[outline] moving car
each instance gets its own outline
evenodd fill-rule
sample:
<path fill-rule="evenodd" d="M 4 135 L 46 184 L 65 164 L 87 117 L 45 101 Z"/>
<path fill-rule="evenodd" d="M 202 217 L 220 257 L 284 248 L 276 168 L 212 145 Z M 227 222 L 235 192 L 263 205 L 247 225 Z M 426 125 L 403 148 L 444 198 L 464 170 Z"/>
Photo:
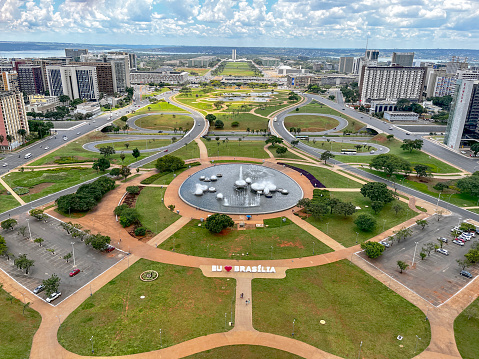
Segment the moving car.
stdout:
<path fill-rule="evenodd" d="M 43 149 L 48 150 L 49 148 L 49 146 L 47 146 Z"/>
<path fill-rule="evenodd" d="M 80 269 L 77 268 L 77 269 L 72 270 L 69 274 L 70 277 L 72 277 L 78 274 L 79 272 L 80 274 Z"/>
<path fill-rule="evenodd" d="M 168 152 L 168 149 L 165 149 L 164 152 Z"/>
<path fill-rule="evenodd" d="M 61 292 L 56 292 L 58 293 L 52 293 L 50 297 L 46 298 L 46 301 L 49 303 L 56 299 L 60 296 L 61 296 Z"/>
<path fill-rule="evenodd" d="M 64 141 L 68 140 L 68 139 L 65 135 L 63 138 Z"/>
<path fill-rule="evenodd" d="M 472 278 L 473 277 L 471 273 L 465 270 L 462 270 L 460 273 L 460 275 L 464 276 L 468 278 Z"/>
<path fill-rule="evenodd" d="M 45 289 L 44 285 L 40 285 L 36 287 L 33 291 L 34 294 L 38 294 L 39 293 Z"/>
<path fill-rule="evenodd" d="M 1 166 L 4 167 L 5 167 L 9 164 L 5 163 Z"/>
<path fill-rule="evenodd" d="M 438 248 L 437 250 L 436 248 L 436 252 L 446 255 L 446 256 L 449 255 L 448 251 L 442 248 Z"/>

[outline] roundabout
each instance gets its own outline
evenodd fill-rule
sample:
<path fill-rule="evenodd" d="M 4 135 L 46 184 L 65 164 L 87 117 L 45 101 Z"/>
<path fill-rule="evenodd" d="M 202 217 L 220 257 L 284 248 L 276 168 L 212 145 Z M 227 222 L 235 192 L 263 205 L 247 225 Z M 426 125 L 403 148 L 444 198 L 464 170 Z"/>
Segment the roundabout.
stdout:
<path fill-rule="evenodd" d="M 130 128 L 143 132 L 158 133 L 158 130 L 174 133 L 173 129 L 181 127 L 184 129 L 190 130 L 195 124 L 195 120 L 192 114 L 179 112 L 153 112 L 151 113 L 142 114 L 130 117 L 126 122 Z"/>

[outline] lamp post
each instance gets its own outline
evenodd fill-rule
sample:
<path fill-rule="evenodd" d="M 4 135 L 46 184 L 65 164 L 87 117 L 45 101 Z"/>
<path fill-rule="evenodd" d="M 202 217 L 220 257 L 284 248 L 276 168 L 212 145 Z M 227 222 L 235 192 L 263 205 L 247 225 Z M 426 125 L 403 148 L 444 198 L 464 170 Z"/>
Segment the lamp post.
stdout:
<path fill-rule="evenodd" d="M 313 255 L 315 255 L 315 242 L 313 242 Z"/>
<path fill-rule="evenodd" d="M 417 352 L 418 341 L 422 339 L 416 335 L 416 342 L 414 354 L 415 353 Z"/>
<path fill-rule="evenodd" d="M 357 236 L 356 237 L 356 245 L 358 242 L 358 237 L 359 233 L 357 232 L 356 231 Z"/>
<path fill-rule="evenodd" d="M 295 332 L 294 334 L 295 328 L 295 319 L 293 319 L 293 328 L 292 335 L 294 338 Z"/>
<path fill-rule="evenodd" d="M 227 313 L 225 313 L 225 332 L 227 329 Z"/>
<path fill-rule="evenodd" d="M 383 233 L 385 231 L 385 227 L 386 219 L 384 219 L 383 222 Z"/>
<path fill-rule="evenodd" d="M 162 347 L 162 330 L 160 327 L 160 347 Z"/>
<path fill-rule="evenodd" d="M 412 261 L 412 267 L 413 267 L 415 259 L 416 249 L 417 251 L 417 246 L 419 242 L 417 240 L 415 243 L 415 248 Z"/>
<path fill-rule="evenodd" d="M 76 267 L 75 255 L 74 250 L 74 242 L 71 242 L 72 248 L 73 259 L 74 263 L 74 267 Z"/>
<path fill-rule="evenodd" d="M 327 224 L 327 234 L 329 234 L 329 222 L 325 224 Z"/>
<path fill-rule="evenodd" d="M 156 227 L 156 233 L 158 233 L 157 227 L 157 223 L 159 222 L 155 221 Z"/>
<path fill-rule="evenodd" d="M 438 210 L 438 205 L 440 200 L 441 192 L 440 192 L 438 196 L 438 198 L 436 206 L 436 213 Z"/>
<path fill-rule="evenodd" d="M 358 359 L 360 359 L 362 344 L 363 343 L 361 340 L 360 344 L 358 356 Z"/>
<path fill-rule="evenodd" d="M 29 232 L 30 240 L 32 240 L 32 236 L 30 227 L 29 223 L 29 219 L 28 218 L 26 219 Z"/>
<path fill-rule="evenodd" d="M 271 246 L 271 261 L 273 258 L 273 246 Z"/>
<path fill-rule="evenodd" d="M 93 341 L 93 335 L 90 339 L 92 346 L 92 354 L 94 354 Z"/>

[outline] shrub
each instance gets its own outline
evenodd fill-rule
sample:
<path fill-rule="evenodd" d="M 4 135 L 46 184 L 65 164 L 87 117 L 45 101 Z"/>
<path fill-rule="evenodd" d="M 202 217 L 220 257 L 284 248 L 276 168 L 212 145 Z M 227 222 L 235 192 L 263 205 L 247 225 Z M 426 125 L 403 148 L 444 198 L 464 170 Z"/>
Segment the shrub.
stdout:
<path fill-rule="evenodd" d="M 224 229 L 228 227 L 232 227 L 234 224 L 234 220 L 233 222 L 232 218 L 227 215 L 223 214 L 215 213 L 206 219 L 205 228 L 209 230 L 210 232 L 215 233 L 219 233 Z"/>
<path fill-rule="evenodd" d="M 128 186 L 127 188 L 126 186 L 126 191 L 130 194 L 138 194 L 140 192 L 140 188 L 137 186 Z"/>
<path fill-rule="evenodd" d="M 136 236 L 143 236 L 145 235 L 147 230 L 146 229 L 145 227 L 137 227 L 134 232 Z"/>
<path fill-rule="evenodd" d="M 139 220 L 139 214 L 136 209 L 132 208 L 128 208 L 123 210 L 120 216 L 119 222 L 123 227 L 127 227 L 135 223 Z"/>
<path fill-rule="evenodd" d="M 128 205 L 124 204 L 122 204 L 118 206 L 114 209 L 114 214 L 118 216 L 122 216 L 120 215 L 122 214 L 124 210 L 129 208 Z"/>
<path fill-rule="evenodd" d="M 372 231 L 375 228 L 376 224 L 376 219 L 370 215 L 368 214 L 360 214 L 356 219 L 354 222 L 360 230 L 370 232 L 368 231 Z"/>
<path fill-rule="evenodd" d="M 239 126 L 239 122 L 237 121 L 235 121 L 231 123 L 232 127 L 236 127 Z"/>
<path fill-rule="evenodd" d="M 433 186 L 433 188 L 439 191 L 443 191 L 445 189 L 449 188 L 449 187 L 446 182 L 438 182 L 437 184 Z"/>
<path fill-rule="evenodd" d="M 15 187 L 14 189 L 13 187 L 13 191 L 17 194 L 20 195 L 24 195 L 29 193 L 29 189 L 24 187 Z"/>

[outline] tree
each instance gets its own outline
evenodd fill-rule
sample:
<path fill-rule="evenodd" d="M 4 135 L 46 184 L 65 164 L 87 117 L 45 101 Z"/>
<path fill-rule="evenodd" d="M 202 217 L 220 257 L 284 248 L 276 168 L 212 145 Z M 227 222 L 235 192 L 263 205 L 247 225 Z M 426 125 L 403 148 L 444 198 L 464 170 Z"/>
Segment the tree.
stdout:
<path fill-rule="evenodd" d="M 128 186 L 127 185 L 126 190 L 129 194 L 138 194 L 140 192 L 140 188 L 137 186 Z"/>
<path fill-rule="evenodd" d="M 332 101 L 334 101 L 336 97 L 333 95 L 329 95 L 329 97 L 328 98 Z"/>
<path fill-rule="evenodd" d="M 353 215 L 356 211 L 356 206 L 351 203 L 341 202 L 340 202 L 336 204 L 333 209 L 334 213 L 341 215 L 344 215 L 344 217 Z"/>
<path fill-rule="evenodd" d="M 25 142 L 26 130 L 24 129 L 20 129 L 17 131 L 18 135 L 20 135 L 22 138 L 22 142 Z"/>
<path fill-rule="evenodd" d="M 399 213 L 399 212 L 403 211 L 403 208 L 400 203 L 395 203 L 392 207 L 392 209 L 395 213 L 397 216 Z"/>
<path fill-rule="evenodd" d="M 17 221 L 15 219 L 11 218 L 10 218 L 6 220 L 5 220 L 0 223 L 0 226 L 5 230 L 13 230 L 16 225 L 17 225 Z"/>
<path fill-rule="evenodd" d="M 421 220 L 417 220 L 416 223 L 419 227 L 420 225 L 423 231 L 427 225 L 428 227 L 428 221 L 424 219 L 419 219 Z"/>
<path fill-rule="evenodd" d="M 426 253 L 425 254 L 422 250 L 420 253 L 421 260 L 424 260 L 426 257 L 427 256 Z"/>
<path fill-rule="evenodd" d="M 266 140 L 265 141 L 266 145 L 267 144 L 271 143 L 272 147 L 275 147 L 276 144 L 280 144 L 283 143 L 283 139 L 280 138 L 276 136 L 272 135 Z"/>
<path fill-rule="evenodd" d="M 426 243 L 425 247 L 422 248 L 422 251 L 427 252 L 428 257 L 429 256 L 431 252 L 435 250 L 436 246 L 433 242 L 430 242 Z"/>
<path fill-rule="evenodd" d="M 7 253 L 8 249 L 8 247 L 5 240 L 3 236 L 0 236 L 0 255 L 5 255 Z"/>
<path fill-rule="evenodd" d="M 105 146 L 107 147 L 103 147 L 99 148 L 100 154 L 104 156 L 104 157 L 108 157 L 116 153 L 115 149 L 111 146 Z"/>
<path fill-rule="evenodd" d="M 390 134 L 386 136 L 387 140 L 390 141 L 393 139 L 394 139 L 394 135 Z"/>
<path fill-rule="evenodd" d="M 401 171 L 405 171 L 406 172 L 410 171 L 411 166 L 409 162 L 400 157 L 396 155 L 390 154 L 382 154 L 375 157 L 370 163 L 369 167 L 385 172 L 389 176 L 390 176 Z"/>
<path fill-rule="evenodd" d="M 388 186 L 384 183 L 378 182 L 369 182 L 364 184 L 360 190 L 361 194 L 365 197 L 369 198 L 372 201 L 378 201 L 386 203 L 390 202 L 394 200 L 393 192 L 386 187 Z"/>
<path fill-rule="evenodd" d="M 365 214 L 363 213 L 358 216 L 354 222 L 360 230 L 368 232 L 373 231 L 376 225 L 376 219 L 370 215 L 369 214 Z"/>
<path fill-rule="evenodd" d="M 403 150 L 411 152 L 415 149 L 416 149 L 420 150 L 423 146 L 423 140 L 419 139 L 413 140 L 409 139 L 405 139 L 403 142 L 404 143 L 400 146 Z"/>
<path fill-rule="evenodd" d="M 126 179 L 131 173 L 131 171 L 129 167 L 127 166 L 122 165 L 122 166 L 120 170 L 120 175 Z"/>
<path fill-rule="evenodd" d="M 329 151 L 324 151 L 326 152 L 322 152 L 320 156 L 320 159 L 324 161 L 325 165 L 326 164 L 328 160 L 335 157 L 336 156 Z"/>
<path fill-rule="evenodd" d="M 120 119 L 121 121 L 126 122 L 127 122 L 128 118 L 127 116 L 121 116 Z"/>
<path fill-rule="evenodd" d="M 23 237 L 23 238 L 27 238 L 28 236 L 26 234 L 27 230 L 27 226 L 21 226 L 17 228 L 17 233 Z"/>
<path fill-rule="evenodd" d="M 71 252 L 69 253 L 64 256 L 63 255 L 63 259 L 65 259 L 68 264 L 69 260 L 70 259 L 72 258 L 72 254 Z"/>
<path fill-rule="evenodd" d="M 100 158 L 96 160 L 95 160 L 92 166 L 92 168 L 98 172 L 99 170 L 103 172 L 110 167 L 110 161 L 106 158 Z"/>
<path fill-rule="evenodd" d="M 127 208 L 122 210 L 119 219 L 120 224 L 125 228 L 133 224 L 138 222 L 140 217 L 138 212 L 136 209 L 132 208 Z"/>
<path fill-rule="evenodd" d="M 419 164 L 415 166 L 414 167 L 415 172 L 416 170 L 417 177 L 428 177 L 432 176 L 432 170 L 430 166 L 426 165 Z"/>
<path fill-rule="evenodd" d="M 385 203 L 381 201 L 373 201 L 371 204 L 371 208 L 372 208 L 375 214 L 379 213 L 382 209 L 384 207 Z"/>
<path fill-rule="evenodd" d="M 15 259 L 14 264 L 17 268 L 26 270 L 26 274 L 28 274 L 30 268 L 34 266 L 34 262 L 36 261 L 28 259 L 26 254 L 23 254 L 21 255 Z"/>
<path fill-rule="evenodd" d="M 128 131 L 129 127 L 128 123 L 127 125 L 126 123 L 122 128 L 122 129 L 124 132 Z"/>
<path fill-rule="evenodd" d="M 285 154 L 288 150 L 286 147 L 282 146 L 281 146 L 276 149 L 276 153 L 281 156 Z"/>
<path fill-rule="evenodd" d="M 475 143 L 471 145 L 470 149 L 474 154 L 474 156 L 477 156 L 477 154 L 479 151 L 479 142 L 475 142 Z M 0 142 L 1 144 L 1 140 Z"/>
<path fill-rule="evenodd" d="M 209 121 L 210 125 L 211 125 L 215 122 L 216 118 L 216 116 L 212 114 L 207 114 L 209 115 L 206 115 L 205 119 Z"/>
<path fill-rule="evenodd" d="M 374 242 L 368 241 L 366 242 L 361 243 L 361 248 L 366 251 L 365 252 L 365 253 L 368 257 L 373 259 L 378 257 L 382 255 L 383 251 L 385 250 L 385 246 L 377 242 Z"/>
<path fill-rule="evenodd" d="M 105 235 L 98 234 L 89 236 L 85 241 L 86 246 L 87 245 L 91 245 L 94 249 L 101 250 L 102 250 L 110 243 L 111 239 L 109 236 L 103 236 Z"/>
<path fill-rule="evenodd" d="M 404 273 L 402 272 L 407 269 L 410 266 L 404 262 L 399 260 L 398 262 L 397 260 L 397 266 L 399 267 L 400 271 L 400 273 Z"/>
<path fill-rule="evenodd" d="M 219 233 L 225 228 L 234 226 L 234 222 L 230 216 L 223 214 L 216 213 L 206 218 L 205 228 L 209 230 L 210 232 L 215 233 Z"/>
<path fill-rule="evenodd" d="M 462 193 L 469 194 L 475 197 L 479 197 L 479 175 L 473 175 L 460 179 L 456 182 L 456 186 L 461 192 Z"/>
<path fill-rule="evenodd" d="M 412 234 L 412 230 L 408 228 L 402 228 L 395 233 L 395 238 L 396 238 L 398 243 L 402 240 L 404 240 L 411 236 Z"/>
<path fill-rule="evenodd" d="M 43 242 L 44 242 L 44 239 L 39 237 L 40 238 L 36 238 L 34 241 L 35 243 L 39 243 L 40 248 L 41 247 Z"/>
<path fill-rule="evenodd" d="M 139 150 L 137 149 L 139 148 L 134 148 L 132 154 L 135 159 L 137 159 L 141 155 Z"/>
<path fill-rule="evenodd" d="M 224 124 L 222 120 L 217 119 L 214 123 L 215 128 L 221 129 L 224 128 Z"/>
<path fill-rule="evenodd" d="M 448 186 L 447 182 L 438 182 L 437 184 L 432 187 L 437 190 L 442 192 L 444 189 L 448 189 L 449 188 L 449 184 Z"/>
<path fill-rule="evenodd" d="M 470 231 L 474 231 L 476 230 L 476 226 L 473 224 L 466 222 L 462 222 L 459 227 L 460 230 L 462 231 L 466 231 L 466 232 Z"/>
<path fill-rule="evenodd" d="M 293 148 L 294 147 L 299 144 L 299 140 L 292 140 L 291 143 L 292 146 L 293 144 Z"/>
<path fill-rule="evenodd" d="M 181 158 L 171 155 L 167 155 L 159 158 L 158 159 L 155 166 L 158 171 L 161 172 L 172 172 L 185 167 L 185 162 Z"/>
<path fill-rule="evenodd" d="M 120 175 L 120 169 L 118 168 L 113 168 L 110 172 L 109 174 L 112 176 L 117 177 Z"/>
<path fill-rule="evenodd" d="M 54 293 L 58 292 L 61 280 L 56 274 L 52 274 L 51 277 L 42 281 L 42 284 L 45 288 L 45 292 L 47 296 L 49 296 Z"/>
<path fill-rule="evenodd" d="M 126 156 L 122 151 L 120 155 L 121 156 L 119 156 L 122 162 L 123 162 L 126 157 Z"/>
<path fill-rule="evenodd" d="M 472 263 L 479 263 L 479 249 L 477 248 L 472 248 L 464 255 L 469 262 Z"/>
<path fill-rule="evenodd" d="M 46 218 L 46 215 L 44 214 L 44 210 L 39 208 L 36 208 L 29 211 L 30 216 L 31 216 L 37 219 L 38 220 L 42 220 Z"/>
<path fill-rule="evenodd" d="M 462 269 L 460 270 L 465 270 L 465 268 L 466 268 L 472 265 L 473 264 L 466 259 L 462 260 L 461 259 L 457 259 L 456 261 L 459 266 Z"/>

